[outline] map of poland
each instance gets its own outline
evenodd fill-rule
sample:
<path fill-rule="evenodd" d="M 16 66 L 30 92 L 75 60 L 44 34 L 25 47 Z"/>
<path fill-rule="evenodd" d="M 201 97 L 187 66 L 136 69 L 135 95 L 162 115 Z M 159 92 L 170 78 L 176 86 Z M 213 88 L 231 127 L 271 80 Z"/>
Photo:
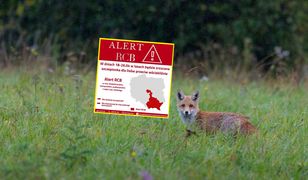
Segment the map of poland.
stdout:
<path fill-rule="evenodd" d="M 145 107 L 150 108 L 155 108 L 159 110 L 160 110 L 161 105 L 165 102 L 164 93 L 165 86 L 164 82 L 162 78 L 156 78 L 148 77 L 145 75 L 139 75 L 139 76 L 132 78 L 130 82 L 130 91 L 131 97 L 135 99 L 137 102 L 141 102 Z M 153 104 L 152 105 L 153 101 L 150 100 L 154 100 L 154 105 Z M 150 99 L 151 97 L 156 99 Z"/>

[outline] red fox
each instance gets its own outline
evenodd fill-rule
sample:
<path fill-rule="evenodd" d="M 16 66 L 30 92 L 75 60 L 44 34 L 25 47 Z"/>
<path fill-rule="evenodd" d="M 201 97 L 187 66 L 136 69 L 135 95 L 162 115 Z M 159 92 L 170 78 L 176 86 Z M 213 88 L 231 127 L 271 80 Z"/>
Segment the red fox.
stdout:
<path fill-rule="evenodd" d="M 194 92 L 191 96 L 186 96 L 182 91 L 178 91 L 177 96 L 177 106 L 181 119 L 185 123 L 187 127 L 186 131 L 188 132 L 186 136 L 190 136 L 192 134 L 197 134 L 190 129 L 193 125 L 197 125 L 201 130 L 204 130 L 209 133 L 214 133 L 220 131 L 224 133 L 236 135 L 237 134 L 241 134 L 248 135 L 253 133 L 258 130 L 249 122 L 249 117 L 240 114 L 228 112 L 210 112 L 200 111 L 198 106 L 199 100 L 199 91 Z"/>

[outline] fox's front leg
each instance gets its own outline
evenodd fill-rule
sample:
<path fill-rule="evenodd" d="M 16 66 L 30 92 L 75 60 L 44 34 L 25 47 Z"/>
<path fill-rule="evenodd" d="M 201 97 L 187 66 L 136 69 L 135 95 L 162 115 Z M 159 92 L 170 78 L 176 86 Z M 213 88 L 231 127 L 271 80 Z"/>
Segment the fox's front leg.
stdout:
<path fill-rule="evenodd" d="M 186 129 L 186 136 L 185 137 L 187 138 L 192 135 L 196 135 L 197 137 L 197 133 L 196 132 L 189 129 Z"/>

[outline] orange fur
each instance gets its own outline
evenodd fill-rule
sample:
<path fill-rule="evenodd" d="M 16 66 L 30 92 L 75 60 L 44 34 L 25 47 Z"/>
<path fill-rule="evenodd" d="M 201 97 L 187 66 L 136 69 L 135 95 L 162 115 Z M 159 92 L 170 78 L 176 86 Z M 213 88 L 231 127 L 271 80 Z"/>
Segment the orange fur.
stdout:
<path fill-rule="evenodd" d="M 214 133 L 218 131 L 222 131 L 228 133 L 236 134 L 238 133 L 246 135 L 252 134 L 252 133 L 256 132 L 256 128 L 249 122 L 249 118 L 240 114 L 224 112 L 207 112 L 199 111 L 197 114 L 196 118 L 196 122 L 201 129 L 207 131 L 205 132 Z"/>
<path fill-rule="evenodd" d="M 189 129 L 192 124 L 196 123 L 201 129 L 207 131 L 205 132 L 214 133 L 220 131 L 224 133 L 239 134 L 248 135 L 256 132 L 257 130 L 249 121 L 249 117 L 240 114 L 228 112 L 207 112 L 199 110 L 199 92 L 197 91 L 190 96 L 185 96 L 183 92 L 179 91 L 177 95 L 177 106 L 180 116 L 182 120 L 187 126 Z M 192 131 L 188 129 L 189 132 L 193 132 Z"/>

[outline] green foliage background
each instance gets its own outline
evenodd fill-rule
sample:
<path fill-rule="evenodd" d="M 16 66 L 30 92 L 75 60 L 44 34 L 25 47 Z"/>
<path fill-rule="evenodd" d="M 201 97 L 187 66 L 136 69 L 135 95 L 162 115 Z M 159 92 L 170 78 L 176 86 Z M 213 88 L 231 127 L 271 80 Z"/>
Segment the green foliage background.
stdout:
<path fill-rule="evenodd" d="M 61 54 L 72 50 L 76 51 L 83 50 L 92 55 L 96 55 L 97 42 L 99 37 L 107 37 L 136 39 L 171 42 L 175 42 L 177 55 L 182 55 L 199 50 L 211 43 L 216 43 L 226 47 L 236 47 L 241 53 L 245 48 L 245 42 L 249 42 L 251 52 L 259 62 L 272 53 L 275 47 L 280 47 L 290 52 L 290 57 L 286 63 L 291 66 L 302 62 L 308 47 L 307 29 L 308 31 L 307 20 L 308 2 L 299 0 L 277 0 L 273 1 L 235 0 L 228 1 L 224 0 L 208 0 L 202 1 L 172 0 L 166 1 L 158 0 L 141 1 L 133 0 L 128 1 L 100 0 L 80 0 L 76 1 L 48 0 L 2 0 L 0 7 L 0 40 L 10 46 L 17 48 L 24 45 L 39 47 L 48 39 L 57 45 L 56 51 Z M 271 62 L 271 59 L 264 59 Z"/>
<path fill-rule="evenodd" d="M 235 62 L 246 65 L 238 68 L 252 69 L 260 63 L 275 65 L 268 68 L 283 66 L 296 69 L 307 63 L 308 1 L 282 0 L 267 1 L 239 0 L 216 0 L 194 1 L 182 0 L 158 1 L 66 0 L 0 0 L 0 163 L 0 178 L 9 179 L 139 179 L 142 172 L 147 172 L 156 179 L 263 179 L 308 179 L 308 145 L 307 84 L 303 83 L 295 77 L 283 79 L 250 81 L 251 74 L 226 71 L 224 79 L 219 76 L 210 77 L 208 81 L 200 81 L 192 78 L 191 74 L 178 71 L 173 76 L 172 94 L 169 119 L 151 120 L 147 118 L 92 114 L 93 102 L 95 71 L 75 70 L 68 65 L 58 66 L 49 65 L 50 60 L 54 64 L 64 61 L 62 57 L 71 52 L 85 52 L 85 63 L 95 62 L 99 37 L 127 38 L 157 41 L 174 42 L 176 46 L 177 61 L 193 59 L 184 65 L 199 63 L 197 67 L 213 70 L 217 63 L 227 68 Z M 215 135 L 202 134 L 185 139 L 185 127 L 178 115 L 175 96 L 178 88 L 187 93 L 199 89 L 201 96 L 200 107 L 206 111 L 225 111 L 241 113 L 251 117 L 251 121 L 258 129 L 258 135 L 235 138 L 219 133 Z M 3 64 L 16 64 L 20 62 L 29 65 L 15 68 L 1 68 Z M 291 54 L 285 58 L 277 58 L 277 47 Z"/>

